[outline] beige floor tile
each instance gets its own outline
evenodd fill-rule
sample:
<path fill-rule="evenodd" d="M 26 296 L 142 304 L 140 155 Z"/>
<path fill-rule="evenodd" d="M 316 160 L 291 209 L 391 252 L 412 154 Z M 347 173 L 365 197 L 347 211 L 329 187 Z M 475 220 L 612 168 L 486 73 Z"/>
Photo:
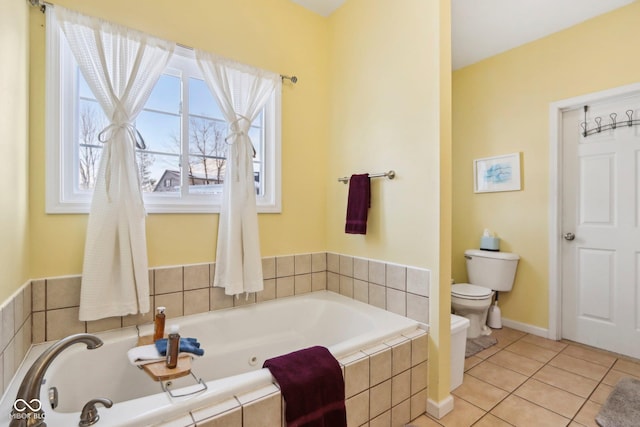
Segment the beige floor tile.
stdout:
<path fill-rule="evenodd" d="M 544 363 L 548 362 L 557 355 L 558 352 L 527 342 L 523 340 L 519 340 L 506 347 L 506 350 L 537 361 Z"/>
<path fill-rule="evenodd" d="M 510 395 L 491 411 L 491 414 L 515 426 L 522 427 L 538 427 L 542 426 L 547 427 L 566 426 L 571 420 L 519 397 Z"/>
<path fill-rule="evenodd" d="M 483 361 L 484 360 L 480 358 L 475 356 L 470 356 L 472 357 L 465 358 L 464 365 L 464 370 L 465 372 Z"/>
<path fill-rule="evenodd" d="M 570 419 L 574 417 L 585 401 L 586 399 L 557 388 L 531 378 L 516 390 L 513 394 Z"/>
<path fill-rule="evenodd" d="M 595 390 L 592 395 L 589 396 L 589 400 L 593 401 L 600 404 L 603 404 L 613 389 L 613 385 L 612 387 L 601 382 Z"/>
<path fill-rule="evenodd" d="M 473 404 L 486 411 L 490 410 L 509 394 L 508 392 L 476 378 L 470 375 L 465 374 L 464 377 L 463 384 L 453 392 L 454 396 L 459 397 Z"/>
<path fill-rule="evenodd" d="M 441 427 L 441 424 L 440 424 L 434 420 L 425 415 L 423 415 L 418 418 L 412 421 L 410 424 L 411 427 Z"/>
<path fill-rule="evenodd" d="M 511 352 L 506 350 L 495 354 L 495 355 L 488 359 L 488 361 L 512 370 L 527 376 L 531 376 L 543 366 L 543 363 Z"/>
<path fill-rule="evenodd" d="M 514 390 L 528 379 L 526 376 L 490 362 L 486 361 L 471 369 L 468 373 L 477 378 L 493 385 L 509 392 Z"/>
<path fill-rule="evenodd" d="M 498 341 L 497 346 L 502 348 L 507 346 L 517 340 L 527 335 L 526 333 L 505 327 L 501 329 L 493 329 L 492 334 Z"/>
<path fill-rule="evenodd" d="M 630 374 L 614 369 L 611 369 L 603 379 L 602 382 L 603 383 L 610 386 L 615 386 L 619 380 L 625 377 L 632 377 L 640 380 L 640 378 Z"/>
<path fill-rule="evenodd" d="M 531 378 L 534 378 L 545 383 L 569 392 L 581 397 L 586 398 L 591 394 L 598 384 L 598 382 L 589 378 L 558 368 L 548 365 L 546 365 Z"/>
<path fill-rule="evenodd" d="M 558 352 L 562 351 L 568 344 L 560 341 L 556 341 L 529 334 L 521 339 L 522 341 L 536 345 L 553 351 Z"/>
<path fill-rule="evenodd" d="M 462 399 L 454 397 L 454 410 L 449 413 L 437 421 L 437 422 L 446 427 L 467 427 L 473 425 L 478 420 L 484 416 L 486 412 L 481 409 Z"/>
<path fill-rule="evenodd" d="M 602 365 L 607 367 L 611 367 L 617 358 L 610 353 L 601 350 L 593 349 L 575 345 L 569 345 L 562 351 L 562 355 L 563 354 L 594 363 Z"/>
<path fill-rule="evenodd" d="M 584 426 L 589 427 L 598 427 L 597 423 L 595 422 L 595 418 L 598 413 L 600 409 L 601 405 L 592 401 L 587 401 L 583 407 L 580 410 L 574 419 L 574 421 Z"/>
<path fill-rule="evenodd" d="M 491 414 L 487 414 L 476 423 L 472 427 L 509 427 L 512 425 L 502 420 Z"/>
<path fill-rule="evenodd" d="M 549 364 L 556 367 L 599 381 L 604 377 L 608 370 L 607 367 L 560 353 L 560 354 L 550 361 Z"/>
<path fill-rule="evenodd" d="M 640 363 L 634 361 L 619 359 L 613 366 L 613 370 L 621 371 L 631 375 L 635 377 L 640 377 Z"/>
<path fill-rule="evenodd" d="M 502 348 L 497 346 L 498 345 L 494 345 L 475 354 L 474 356 L 475 356 L 483 360 L 485 360 L 493 355 L 498 352 L 502 350 Z"/>

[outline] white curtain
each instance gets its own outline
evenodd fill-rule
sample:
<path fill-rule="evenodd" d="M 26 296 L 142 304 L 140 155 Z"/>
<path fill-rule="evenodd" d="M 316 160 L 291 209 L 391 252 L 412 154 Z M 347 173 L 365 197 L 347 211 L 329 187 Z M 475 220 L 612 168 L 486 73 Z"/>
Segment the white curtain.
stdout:
<path fill-rule="evenodd" d="M 100 139 L 104 144 L 87 226 L 80 304 L 80 320 L 93 320 L 107 317 L 149 312 L 149 288 L 144 209 L 135 154 L 136 143 L 142 145 L 133 123 L 144 105 L 173 52 L 174 44 L 148 36 L 148 35 L 56 6 L 52 8 L 63 31 L 85 79 L 111 123 L 102 131 Z"/>
<path fill-rule="evenodd" d="M 256 203 L 256 193 L 252 158 L 255 153 L 249 134 L 250 127 L 273 92 L 282 82 L 278 74 L 243 65 L 211 53 L 196 50 L 196 58 L 208 85 L 219 104 L 229 126 L 229 134 L 225 140 L 229 143 L 223 188 L 223 198 L 219 220 L 214 286 L 225 288 L 225 294 L 232 295 L 259 291 L 263 289 L 263 282 Z"/>

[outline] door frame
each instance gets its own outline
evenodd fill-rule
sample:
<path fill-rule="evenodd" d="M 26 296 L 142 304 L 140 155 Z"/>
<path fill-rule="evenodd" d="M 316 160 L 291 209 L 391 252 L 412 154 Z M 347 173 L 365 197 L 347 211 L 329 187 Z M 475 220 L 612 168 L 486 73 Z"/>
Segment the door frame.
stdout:
<path fill-rule="evenodd" d="M 618 87 L 562 100 L 550 104 L 549 111 L 549 130 L 550 134 L 549 157 L 549 228 L 548 232 L 549 250 L 549 315 L 547 337 L 554 340 L 562 339 L 562 254 L 561 247 L 563 243 L 562 232 L 562 197 L 563 193 L 562 170 L 563 163 L 562 154 L 562 120 L 564 111 L 581 108 L 586 104 L 610 100 L 619 97 L 640 94 L 640 82 Z"/>

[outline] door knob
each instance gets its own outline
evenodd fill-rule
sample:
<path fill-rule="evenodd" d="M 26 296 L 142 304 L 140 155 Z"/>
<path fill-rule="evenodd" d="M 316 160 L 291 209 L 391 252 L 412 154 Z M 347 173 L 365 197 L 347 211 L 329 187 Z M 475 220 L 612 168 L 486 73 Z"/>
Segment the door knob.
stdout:
<path fill-rule="evenodd" d="M 571 241 L 575 239 L 575 234 L 568 232 L 563 235 L 563 238 L 568 241 Z"/>

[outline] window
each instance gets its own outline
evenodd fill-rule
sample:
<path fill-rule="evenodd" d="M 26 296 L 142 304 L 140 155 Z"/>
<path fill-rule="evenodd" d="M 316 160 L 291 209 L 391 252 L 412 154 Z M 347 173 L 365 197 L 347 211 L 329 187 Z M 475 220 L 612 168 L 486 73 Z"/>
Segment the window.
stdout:
<path fill-rule="evenodd" d="M 204 212 L 219 212 L 227 150 L 226 138 L 228 126 L 198 67 L 193 50 L 177 47 L 166 69 L 154 88 L 145 106 L 133 124 L 143 137 L 146 147 L 135 150 L 146 209 L 151 213 Z M 88 213 L 102 149 L 98 136 L 109 122 L 80 72 L 73 56 L 59 27 L 55 24 L 47 26 L 47 94 L 46 111 L 47 213 Z M 259 212 L 280 212 L 280 92 L 276 91 L 253 124 L 249 134 L 256 150 L 254 161 L 254 178 Z"/>

